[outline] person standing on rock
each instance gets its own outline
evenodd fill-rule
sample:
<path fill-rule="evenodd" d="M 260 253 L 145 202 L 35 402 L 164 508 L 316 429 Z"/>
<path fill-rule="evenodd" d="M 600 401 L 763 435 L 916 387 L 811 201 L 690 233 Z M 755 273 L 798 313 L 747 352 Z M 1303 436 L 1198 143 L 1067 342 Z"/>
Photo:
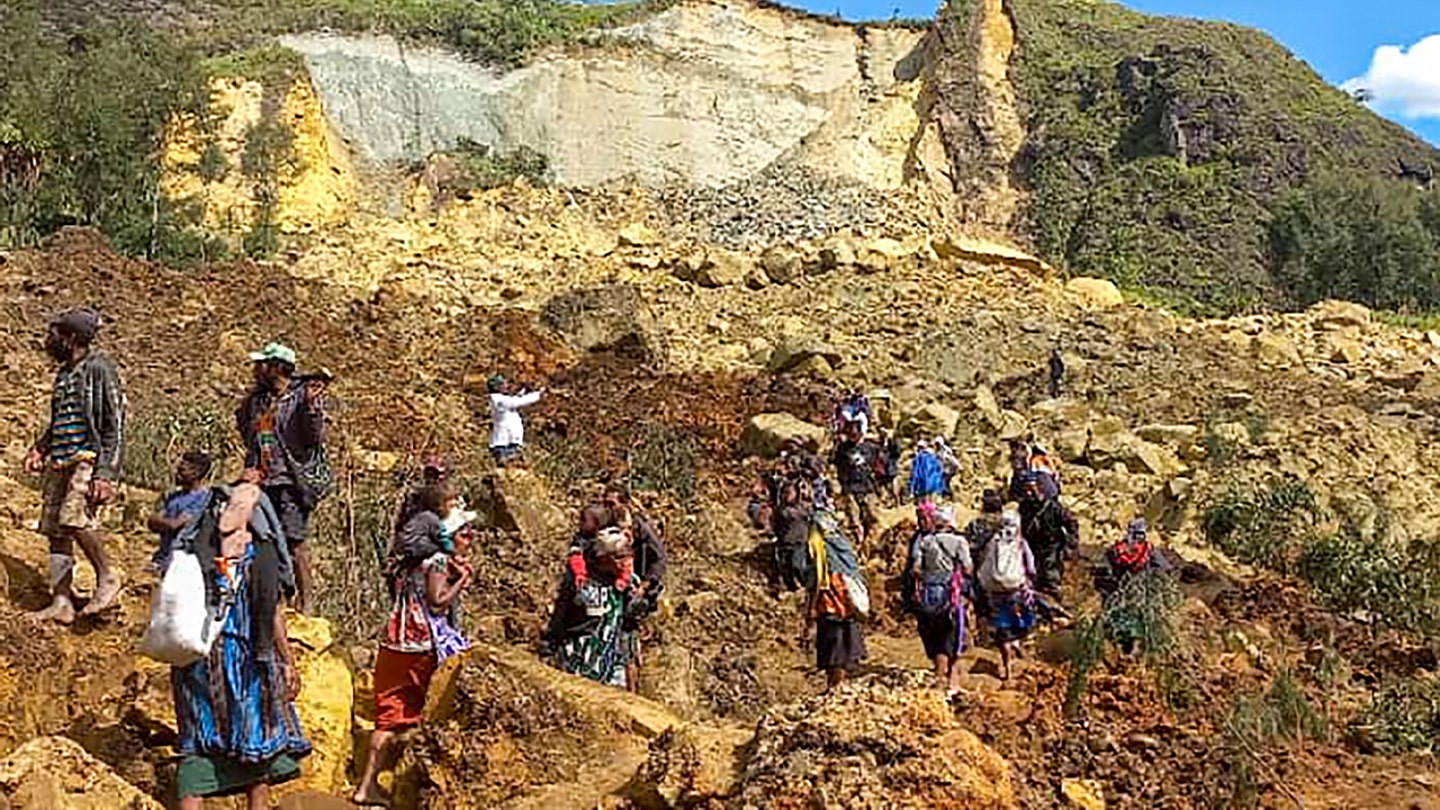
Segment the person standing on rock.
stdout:
<path fill-rule="evenodd" d="M 299 672 L 289 642 L 283 599 L 288 586 L 281 524 L 260 487 L 244 482 L 231 489 L 216 489 L 198 521 L 187 526 L 185 543 L 194 549 L 215 587 L 206 590 L 212 609 L 224 617 L 221 631 L 207 657 L 191 665 L 171 669 L 177 722 L 177 751 L 183 756 L 175 777 L 180 810 L 200 810 L 204 798 L 245 793 L 248 810 L 269 808 L 269 787 L 300 777 L 300 760 L 311 752 L 311 743 L 305 738 L 293 703 L 300 690 Z"/>
<path fill-rule="evenodd" d="M 529 391 L 521 390 L 512 383 L 508 383 L 502 375 L 494 374 L 487 380 L 492 424 L 489 448 L 496 465 L 502 468 L 509 464 L 522 459 L 524 444 L 524 426 L 521 410 L 539 402 L 543 395 L 543 390 Z"/>
<path fill-rule="evenodd" d="M 841 498 L 850 527 L 861 546 L 866 545 L 877 523 L 875 491 L 877 487 L 874 471 L 878 448 L 874 443 L 865 439 L 859 423 L 851 421 L 843 438 L 835 448 L 832 461 L 836 468 L 841 492 Z"/>
<path fill-rule="evenodd" d="M 378 776 L 394 767 L 403 748 L 398 735 L 420 724 L 430 682 L 440 662 L 468 647 L 468 643 L 454 627 L 452 607 L 472 578 L 471 568 L 460 560 L 471 542 L 468 525 L 475 515 L 457 509 L 455 493 L 447 483 L 436 483 L 422 489 L 416 498 L 421 510 L 410 519 L 397 538 L 387 570 L 393 602 L 379 643 L 374 674 L 375 726 L 370 739 L 364 774 L 351 800 L 358 805 L 388 805 L 390 798 L 379 786 Z"/>
<path fill-rule="evenodd" d="M 110 566 L 98 517 L 99 508 L 114 498 L 123 456 L 125 400 L 116 365 L 104 352 L 91 347 L 100 327 L 100 315 L 91 309 L 81 308 L 64 311 L 51 320 L 45 342 L 45 350 L 59 366 L 52 388 L 51 412 L 47 427 L 24 458 L 26 472 L 42 475 L 44 505 L 40 528 L 50 541 L 49 574 L 52 603 L 31 617 L 69 624 L 75 617 L 73 585 L 74 546 L 78 543 L 96 572 L 95 593 L 79 615 L 95 615 L 117 603 L 123 583 Z"/>
<path fill-rule="evenodd" d="M 307 615 L 311 612 L 314 586 L 308 543 L 313 511 L 328 489 L 328 472 L 324 452 L 327 430 L 325 407 L 325 378 L 295 379 L 296 352 L 283 344 L 273 343 L 250 355 L 255 385 L 236 411 L 237 426 L 246 450 L 244 481 L 260 485 L 280 516 L 295 568 L 297 611 Z"/>

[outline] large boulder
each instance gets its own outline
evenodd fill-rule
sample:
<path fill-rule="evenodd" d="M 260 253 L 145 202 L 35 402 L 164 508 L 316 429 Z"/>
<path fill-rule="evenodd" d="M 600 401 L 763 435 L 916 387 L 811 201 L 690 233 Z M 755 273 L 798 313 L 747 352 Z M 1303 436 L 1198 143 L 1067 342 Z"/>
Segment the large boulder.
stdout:
<path fill-rule="evenodd" d="M 1313 305 L 1309 311 L 1318 327 L 1327 330 L 1358 329 L 1368 326 L 1371 321 L 1371 311 L 1363 305 L 1347 301 L 1333 300 L 1326 300 Z"/>
<path fill-rule="evenodd" d="M 902 430 L 909 435 L 927 439 L 938 436 L 948 439 L 953 436 L 961 414 L 954 409 L 937 402 L 929 402 L 907 413 L 902 424 Z"/>
<path fill-rule="evenodd" d="M 1103 279 L 1091 277 L 1076 277 L 1067 282 L 1065 289 L 1068 294 L 1084 307 L 1096 309 L 1104 309 L 1123 305 L 1125 300 L 1123 295 L 1113 282 Z"/>
<path fill-rule="evenodd" d="M 302 686 L 295 704 L 305 734 L 313 746 L 312 754 L 303 762 L 301 778 L 284 786 L 282 793 L 309 791 L 320 793 L 344 794 L 348 781 L 348 773 L 353 746 L 354 687 L 352 673 L 346 657 L 334 646 L 333 627 L 325 619 L 303 616 L 292 612 L 287 614 L 288 636 L 296 656 Z"/>
<path fill-rule="evenodd" d="M 0 806 L 8 810 L 163 810 L 160 804 L 115 774 L 110 768 L 87 752 L 76 741 L 63 737 L 41 737 L 25 743 L 0 762 Z"/>
<path fill-rule="evenodd" d="M 716 288 L 733 286 L 743 283 L 751 274 L 755 268 L 753 260 L 747 255 L 731 251 L 715 250 L 708 254 L 696 273 L 695 280 L 703 287 Z"/>
<path fill-rule="evenodd" d="M 647 360 L 664 360 L 664 343 L 657 323 L 635 287 L 627 284 L 613 284 L 595 288 L 568 292 L 551 299 L 543 306 L 539 314 L 540 323 L 560 336 L 570 348 L 582 352 L 612 350 L 634 353 Z"/>
<path fill-rule="evenodd" d="M 734 789 L 738 763 L 744 747 L 756 736 L 753 729 L 733 727 L 710 727 L 691 725 L 669 730 L 651 743 L 647 760 L 637 771 L 626 792 L 631 801 L 642 810 L 676 810 L 728 798 Z"/>
<path fill-rule="evenodd" d="M 772 458 L 777 456 L 791 437 L 802 437 L 811 451 L 818 451 L 828 436 L 825 428 L 806 422 L 788 413 L 766 413 L 754 416 L 745 427 L 741 437 L 741 447 L 744 454 Z"/>
<path fill-rule="evenodd" d="M 1303 359 L 1297 347 L 1287 336 L 1274 332 L 1267 331 L 1255 336 L 1251 339 L 1251 353 L 1260 363 L 1280 368 L 1289 368 L 1303 366 Z"/>
<path fill-rule="evenodd" d="M 760 723 L 753 743 L 747 747 L 731 803 L 745 807 L 831 807 L 930 810 L 937 807 L 982 809 L 1018 807 L 1007 763 L 958 722 L 941 692 L 928 688 L 923 674 L 891 671 L 770 711 Z"/>
<path fill-rule="evenodd" d="M 789 283 L 801 275 L 803 271 L 803 256 L 793 248 L 777 245 L 769 248 L 761 255 L 761 268 L 768 279 L 777 284 Z"/>
<path fill-rule="evenodd" d="M 773 373 L 791 372 L 816 357 L 823 359 L 833 369 L 842 362 L 842 357 L 838 349 L 826 342 L 812 336 L 788 334 L 781 337 L 778 343 L 772 350 L 767 363 L 767 370 Z"/>

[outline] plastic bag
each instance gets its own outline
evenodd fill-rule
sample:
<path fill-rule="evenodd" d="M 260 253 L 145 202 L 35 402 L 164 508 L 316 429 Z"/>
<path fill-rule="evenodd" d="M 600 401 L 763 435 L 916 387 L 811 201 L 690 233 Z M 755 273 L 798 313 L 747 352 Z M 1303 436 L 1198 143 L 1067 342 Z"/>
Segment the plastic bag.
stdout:
<path fill-rule="evenodd" d="M 178 667 L 188 666 L 206 657 L 223 626 L 225 617 L 224 606 L 213 612 L 208 604 L 203 572 L 199 560 L 193 552 L 177 549 L 152 600 L 150 621 L 140 643 L 140 652 L 149 658 Z"/>

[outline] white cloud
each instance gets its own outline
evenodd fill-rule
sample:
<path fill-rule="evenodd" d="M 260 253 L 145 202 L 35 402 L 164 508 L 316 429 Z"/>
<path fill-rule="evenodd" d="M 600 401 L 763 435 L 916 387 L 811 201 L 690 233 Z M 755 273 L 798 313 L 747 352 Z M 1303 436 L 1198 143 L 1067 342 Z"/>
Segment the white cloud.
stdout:
<path fill-rule="evenodd" d="M 1347 91 L 1367 90 L 1377 108 L 1392 111 L 1409 118 L 1440 118 L 1440 35 L 1433 35 L 1422 39 L 1407 49 L 1400 46 L 1381 46 L 1375 51 L 1370 68 L 1365 75 L 1347 81 L 1341 87 Z"/>

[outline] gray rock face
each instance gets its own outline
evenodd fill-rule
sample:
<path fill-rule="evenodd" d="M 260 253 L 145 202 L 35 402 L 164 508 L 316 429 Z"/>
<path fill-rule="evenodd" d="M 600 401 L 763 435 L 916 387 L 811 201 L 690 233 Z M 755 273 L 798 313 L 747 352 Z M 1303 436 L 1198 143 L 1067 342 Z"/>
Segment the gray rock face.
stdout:
<path fill-rule="evenodd" d="M 376 163 L 418 162 L 465 139 L 505 152 L 524 145 L 548 157 L 557 184 L 590 187 L 620 181 L 659 186 L 675 183 L 715 189 L 755 175 L 787 153 L 805 152 L 803 162 L 829 174 L 883 187 L 898 187 L 918 119 L 901 117 L 893 142 L 860 137 L 871 117 L 890 121 L 912 105 L 920 83 L 913 70 L 900 69 L 916 61 L 921 31 L 876 28 L 861 36 L 854 27 L 786 16 L 780 11 L 727 0 L 682 4 L 634 25 L 594 36 L 599 43 L 544 55 L 528 66 L 501 73 L 439 48 L 407 46 L 389 37 L 313 33 L 283 37 L 281 43 L 303 55 L 328 118 L 361 158 Z"/>

